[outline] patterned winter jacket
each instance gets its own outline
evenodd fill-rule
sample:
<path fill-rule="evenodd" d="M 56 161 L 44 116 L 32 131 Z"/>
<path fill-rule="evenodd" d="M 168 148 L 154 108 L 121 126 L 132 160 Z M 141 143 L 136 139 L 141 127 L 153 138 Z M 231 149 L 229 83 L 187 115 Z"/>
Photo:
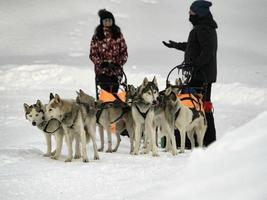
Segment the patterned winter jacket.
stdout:
<path fill-rule="evenodd" d="M 127 48 L 123 35 L 116 39 L 111 38 L 111 33 L 108 31 L 104 31 L 105 37 L 103 40 L 100 40 L 94 35 L 91 42 L 90 49 L 90 53 L 89 58 L 91 59 L 95 66 L 95 71 L 96 75 L 103 74 L 119 76 L 122 76 L 122 67 L 126 62 L 128 57 Z M 110 68 L 102 68 L 100 64 L 106 61 L 110 61 L 116 65 L 118 66 L 115 70 Z"/>

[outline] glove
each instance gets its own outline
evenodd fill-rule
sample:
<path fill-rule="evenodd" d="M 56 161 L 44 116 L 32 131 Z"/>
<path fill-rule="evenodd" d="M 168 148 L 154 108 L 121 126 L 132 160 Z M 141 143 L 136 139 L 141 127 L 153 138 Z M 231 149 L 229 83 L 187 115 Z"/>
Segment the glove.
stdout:
<path fill-rule="evenodd" d="M 109 68 L 109 63 L 107 62 L 102 62 L 100 65 L 101 68 L 104 69 L 105 69 Z"/>
<path fill-rule="evenodd" d="M 111 62 L 110 64 L 109 62 L 109 67 L 114 70 L 115 70 L 121 66 L 115 63 Z"/>
<path fill-rule="evenodd" d="M 169 43 L 168 43 L 164 41 L 162 41 L 163 44 L 169 48 L 174 48 L 178 50 L 185 51 L 186 49 L 187 43 L 185 42 L 178 42 L 178 43 L 171 40 L 169 40 Z"/>
<path fill-rule="evenodd" d="M 178 43 L 171 40 L 169 40 L 169 43 L 168 43 L 164 41 L 161 42 L 167 47 L 170 48 L 176 48 L 178 44 Z"/>

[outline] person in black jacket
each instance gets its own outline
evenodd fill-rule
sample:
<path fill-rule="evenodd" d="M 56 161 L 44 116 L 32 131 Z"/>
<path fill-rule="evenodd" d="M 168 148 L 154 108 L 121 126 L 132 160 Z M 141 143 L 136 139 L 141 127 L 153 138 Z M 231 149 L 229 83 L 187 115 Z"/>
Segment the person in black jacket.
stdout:
<path fill-rule="evenodd" d="M 184 51 L 184 66 L 189 69 L 191 69 L 192 77 L 188 85 L 191 87 L 204 87 L 205 91 L 203 92 L 204 106 L 207 122 L 208 127 L 205 136 L 204 141 L 204 145 L 207 146 L 216 140 L 216 132 L 213 115 L 213 107 L 211 101 L 211 93 L 212 83 L 216 82 L 217 74 L 217 35 L 216 31 L 217 27 L 217 24 L 214 20 L 209 8 L 213 5 L 210 1 L 198 0 L 192 3 L 190 7 L 189 16 L 189 20 L 192 24 L 193 28 L 189 34 L 187 42 L 175 42 L 170 39 L 168 43 L 164 41 L 163 42 L 164 45 L 170 48 L 173 48 Z M 186 142 L 189 144 L 189 141 Z"/>

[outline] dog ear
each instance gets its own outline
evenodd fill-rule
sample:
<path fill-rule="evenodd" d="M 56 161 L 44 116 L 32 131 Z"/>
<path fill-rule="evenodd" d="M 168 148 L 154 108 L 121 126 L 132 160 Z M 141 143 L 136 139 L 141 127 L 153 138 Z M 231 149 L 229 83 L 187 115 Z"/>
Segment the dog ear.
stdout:
<path fill-rule="evenodd" d="M 158 85 L 157 80 L 155 75 L 152 81 L 158 88 Z"/>
<path fill-rule="evenodd" d="M 79 97 L 80 95 L 79 91 L 76 91 L 76 93 Z"/>
<path fill-rule="evenodd" d="M 53 98 L 54 100 L 54 96 L 53 93 L 50 93 L 49 101 L 50 99 L 50 102 Z"/>
<path fill-rule="evenodd" d="M 80 94 L 85 94 L 85 93 L 81 88 L 80 90 Z"/>
<path fill-rule="evenodd" d="M 170 88 L 169 86 L 165 91 L 165 95 L 168 96 L 171 94 L 172 90 L 171 86 Z"/>
<path fill-rule="evenodd" d="M 182 85 L 182 81 L 181 78 L 180 78 L 176 79 L 175 85 L 176 84 L 177 86 L 181 86 Z"/>
<path fill-rule="evenodd" d="M 146 76 L 143 81 L 142 85 L 145 86 L 147 85 L 149 81 L 148 80 Z"/>
<path fill-rule="evenodd" d="M 136 93 L 136 89 L 133 85 L 129 85 L 130 94 L 133 95 Z"/>
<path fill-rule="evenodd" d="M 23 104 L 25 113 L 29 113 L 28 112 L 30 108 L 31 107 L 27 104 L 25 103 Z"/>
<path fill-rule="evenodd" d="M 60 103 L 61 101 L 60 96 L 57 94 L 56 93 L 54 100 L 55 98 L 55 103 Z"/>
<path fill-rule="evenodd" d="M 40 100 L 39 101 L 38 99 L 36 103 L 37 107 L 41 108 L 42 106 L 42 104 Z"/>

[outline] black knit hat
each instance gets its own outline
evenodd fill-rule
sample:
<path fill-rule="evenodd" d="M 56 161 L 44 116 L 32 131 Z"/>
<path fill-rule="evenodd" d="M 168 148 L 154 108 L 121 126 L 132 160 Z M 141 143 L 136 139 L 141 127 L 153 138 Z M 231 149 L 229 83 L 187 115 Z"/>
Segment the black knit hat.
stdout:
<path fill-rule="evenodd" d="M 100 18 L 100 24 L 103 24 L 103 20 L 108 18 L 113 20 L 114 25 L 115 23 L 115 19 L 112 13 L 106 10 L 106 9 L 102 9 L 98 11 L 98 15 Z"/>
<path fill-rule="evenodd" d="M 212 3 L 208 1 L 202 0 L 198 0 L 196 1 L 195 1 L 191 4 L 190 9 L 191 11 L 195 12 L 198 16 L 202 17 L 208 15 L 210 12 L 209 7 L 212 6 Z"/>

